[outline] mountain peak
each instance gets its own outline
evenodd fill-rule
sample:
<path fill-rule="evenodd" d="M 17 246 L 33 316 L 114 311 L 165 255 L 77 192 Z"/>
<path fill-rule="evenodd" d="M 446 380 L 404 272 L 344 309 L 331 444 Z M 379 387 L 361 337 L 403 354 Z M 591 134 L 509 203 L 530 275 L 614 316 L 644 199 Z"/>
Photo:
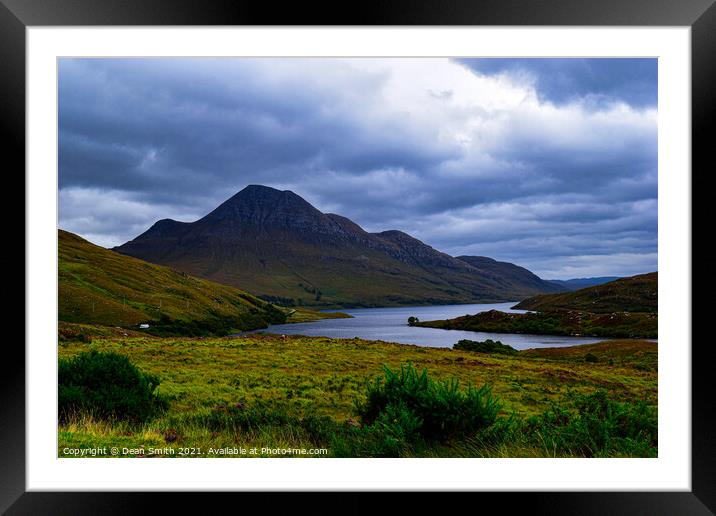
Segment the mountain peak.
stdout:
<path fill-rule="evenodd" d="M 212 232 L 227 235 L 255 231 L 286 230 L 325 234 L 341 232 L 340 225 L 317 209 L 304 199 L 290 190 L 280 190 L 267 186 L 251 184 L 247 186 L 223 203 L 196 223 L 208 229 Z"/>
<path fill-rule="evenodd" d="M 254 190 L 259 191 L 268 191 L 278 192 L 282 191 L 275 188 L 269 186 L 257 184 L 250 184 L 240 191 L 250 191 Z"/>
<path fill-rule="evenodd" d="M 252 194 L 250 195 L 256 195 L 273 196 L 283 194 L 291 194 L 296 195 L 292 191 L 288 190 L 281 190 L 268 186 L 256 184 L 249 184 L 235 195 L 245 194 L 244 195 Z"/>
<path fill-rule="evenodd" d="M 253 219 L 252 215 L 266 215 L 272 212 L 284 209 L 289 206 L 295 210 L 321 213 L 309 203 L 299 196 L 288 190 L 283 191 L 267 186 L 251 184 L 247 186 L 220 205 L 203 219 L 210 219 L 223 218 L 227 216 L 238 216 L 243 219 L 246 215 L 249 219 Z"/>
<path fill-rule="evenodd" d="M 235 194 L 221 205 L 232 204 L 239 202 L 245 202 L 251 200 L 269 202 L 275 202 L 284 197 L 295 197 L 301 199 L 298 195 L 288 190 L 283 191 L 272 187 L 255 184 L 250 184 Z"/>

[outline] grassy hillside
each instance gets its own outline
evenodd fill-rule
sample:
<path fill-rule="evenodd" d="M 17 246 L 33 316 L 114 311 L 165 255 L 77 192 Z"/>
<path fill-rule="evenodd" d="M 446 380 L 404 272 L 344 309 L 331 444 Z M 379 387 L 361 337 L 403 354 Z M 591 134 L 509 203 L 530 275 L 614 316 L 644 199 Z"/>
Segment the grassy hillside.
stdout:
<path fill-rule="evenodd" d="M 423 321 L 414 324 L 418 326 L 484 332 L 548 335 L 573 335 L 622 338 L 658 338 L 657 298 L 658 290 L 657 272 L 622 279 L 572 292 L 534 296 L 517 304 L 513 308 L 537 312 L 522 314 L 506 313 L 494 310 L 447 320 Z"/>
<path fill-rule="evenodd" d="M 507 313 L 495 310 L 491 310 L 473 315 L 468 315 L 446 320 L 416 322 L 415 326 L 482 332 L 545 335 L 583 336 L 629 338 L 657 338 L 658 328 L 658 319 L 656 313 L 636 313 L 616 312 L 609 314 L 598 314 L 566 310 L 547 312 L 520 314 Z"/>
<path fill-rule="evenodd" d="M 66 359 L 91 349 L 116 352 L 126 356 L 142 370 L 160 377 L 159 393 L 171 400 L 168 412 L 145 424 L 107 423 L 80 416 L 59 427 L 58 453 L 63 457 L 65 447 L 87 448 L 117 446 L 137 449 L 155 447 L 198 447 L 197 456 L 210 456 L 209 448 L 325 448 L 328 456 L 346 456 L 345 445 L 378 437 L 396 445 L 388 452 L 383 448 L 349 448 L 350 453 L 366 456 L 389 453 L 402 456 L 477 457 L 532 457 L 612 455 L 653 456 L 657 449 L 601 448 L 578 448 L 576 440 L 556 448 L 562 438 L 576 439 L 554 421 L 553 414 L 559 414 L 560 423 L 575 418 L 575 401 L 603 390 L 608 400 L 629 405 L 643 402 L 653 410 L 657 403 L 657 344 L 643 341 L 616 341 L 586 346 L 523 351 L 513 355 L 497 355 L 360 340 L 293 336 L 252 335 L 239 338 L 188 339 L 184 338 L 98 338 L 90 344 L 75 342 L 59 346 L 59 359 Z M 461 389 L 489 384 L 501 407 L 498 422 L 485 434 L 421 446 L 401 446 L 407 437 L 374 428 L 369 433 L 356 413 L 356 404 L 365 400 L 367 383 L 381 374 L 383 364 L 395 370 L 408 362 L 420 370 L 427 368 L 430 377 L 439 380 L 458 380 Z M 644 424 L 655 425 L 655 413 Z M 567 412 L 552 412 L 562 406 Z M 256 456 L 270 456 L 260 451 Z"/>
<path fill-rule="evenodd" d="M 70 323 L 83 323 L 125 328 L 137 330 L 140 323 L 147 323 L 151 326 L 145 332 L 156 334 L 180 334 L 189 335 L 224 334 L 230 331 L 263 328 L 269 324 L 286 322 L 287 312 L 238 289 L 196 278 L 170 268 L 152 264 L 99 247 L 69 232 L 58 230 L 59 269 L 59 321 Z"/>
<path fill-rule="evenodd" d="M 544 348 L 529 349 L 518 352 L 522 358 L 533 358 L 567 364 L 583 361 L 587 355 L 592 355 L 598 359 L 592 363 L 613 364 L 620 363 L 641 371 L 650 371 L 655 370 L 658 361 L 657 352 L 657 345 L 640 340 L 616 340 L 607 342 L 566 347 Z"/>
<path fill-rule="evenodd" d="M 594 313 L 633 312 L 656 313 L 658 309 L 658 272 L 645 274 L 621 279 L 571 292 L 564 293 L 539 295 L 523 300 L 513 308 L 543 312 L 559 310 L 578 310 Z"/>

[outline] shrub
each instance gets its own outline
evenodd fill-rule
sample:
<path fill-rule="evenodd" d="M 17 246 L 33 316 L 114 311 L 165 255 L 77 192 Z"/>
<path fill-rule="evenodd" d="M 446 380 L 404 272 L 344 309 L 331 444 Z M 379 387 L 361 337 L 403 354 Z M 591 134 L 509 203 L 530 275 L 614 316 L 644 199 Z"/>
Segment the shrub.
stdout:
<path fill-rule="evenodd" d="M 415 442 L 421 439 L 428 441 L 444 441 L 452 437 L 473 433 L 494 423 L 499 409 L 499 403 L 492 397 L 490 388 L 486 385 L 477 389 L 470 386 L 465 390 L 460 390 L 457 380 L 438 382 L 429 379 L 425 369 L 419 374 L 412 364 L 401 365 L 399 372 L 384 366 L 384 378 L 378 378 L 368 386 L 365 402 L 357 404 L 357 410 L 364 424 L 380 431 L 384 435 L 408 442 Z"/>
<path fill-rule="evenodd" d="M 595 355 L 591 353 L 587 353 L 584 358 L 586 362 L 594 363 L 598 363 L 599 361 L 598 357 Z"/>
<path fill-rule="evenodd" d="M 408 319 L 408 324 L 409 326 L 413 326 L 420 321 L 419 320 L 417 317 L 411 316 Z"/>
<path fill-rule="evenodd" d="M 58 408 L 60 419 L 65 422 L 72 415 L 80 412 L 87 413 L 100 419 L 128 420 L 135 422 L 146 421 L 167 407 L 167 401 L 154 393 L 160 382 L 157 376 L 142 372 L 132 364 L 126 356 L 111 352 L 99 352 L 93 350 L 89 352 L 84 352 L 68 360 L 60 359 L 58 370 Z"/>
<path fill-rule="evenodd" d="M 483 341 L 475 341 L 463 339 L 459 341 L 453 347 L 453 349 L 473 352 L 505 354 L 516 354 L 517 350 L 508 345 L 503 344 L 501 341 L 494 341 L 490 339 Z"/>
<path fill-rule="evenodd" d="M 591 394 L 577 397 L 572 411 L 556 407 L 537 418 L 532 418 L 528 423 L 532 430 L 546 448 L 568 454 L 573 454 L 589 457 L 616 456 L 634 456 L 649 457 L 656 456 L 657 438 L 657 422 L 656 411 L 641 401 L 635 403 L 619 402 L 610 399 L 607 391 L 601 390 Z"/>

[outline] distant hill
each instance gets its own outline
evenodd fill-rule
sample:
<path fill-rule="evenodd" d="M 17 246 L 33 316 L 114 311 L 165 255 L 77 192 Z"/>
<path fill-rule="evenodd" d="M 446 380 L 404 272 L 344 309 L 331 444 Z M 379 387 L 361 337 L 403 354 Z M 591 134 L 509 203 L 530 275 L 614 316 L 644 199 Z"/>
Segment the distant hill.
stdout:
<path fill-rule="evenodd" d="M 658 272 L 644 274 L 620 279 L 600 285 L 590 287 L 567 293 L 540 295 L 525 299 L 513 307 L 519 309 L 545 312 L 559 310 L 577 310 L 595 313 L 626 312 L 633 312 L 656 313 L 658 309 Z"/>
<path fill-rule="evenodd" d="M 289 306 L 376 306 L 486 302 L 519 300 L 539 293 L 556 291 L 554 285 L 527 275 L 525 270 L 505 272 L 508 264 L 498 265 L 482 263 L 479 267 L 441 252 L 400 231 L 393 230 L 370 234 L 350 220 L 339 215 L 323 213 L 295 193 L 258 185 L 249 185 L 201 219 L 188 223 L 168 219 L 160 220 L 138 237 L 114 249 L 120 253 L 164 265 L 224 284 L 245 289 L 265 299 Z"/>
<path fill-rule="evenodd" d="M 605 337 L 624 338 L 657 338 L 658 320 L 656 313 L 636 313 L 620 312 L 600 314 L 570 310 L 530 313 L 507 313 L 495 310 L 444 320 L 426 321 L 415 323 L 416 326 L 455 330 L 495 333 L 507 333 L 545 335 Z"/>
<path fill-rule="evenodd" d="M 69 232 L 58 230 L 59 269 L 59 321 L 70 323 L 81 323 L 138 329 L 139 323 L 149 323 L 146 332 L 159 335 L 188 335 L 223 334 L 229 331 L 263 328 L 270 323 L 286 322 L 286 314 L 276 307 L 241 290 L 190 276 L 186 273 L 125 256 L 95 245 Z"/>
<path fill-rule="evenodd" d="M 568 290 L 572 291 L 581 289 L 606 283 L 620 279 L 620 277 L 612 276 L 606 277 L 576 278 L 575 279 L 563 280 L 545 280 L 564 288 L 564 290 Z"/>
<path fill-rule="evenodd" d="M 456 330 L 495 333 L 521 333 L 531 335 L 571 335 L 589 337 L 638 338 L 653 339 L 657 338 L 658 320 L 656 313 L 640 313 L 618 312 L 611 314 L 598 314 L 573 310 L 566 310 L 555 312 L 542 312 L 518 314 L 490 310 L 472 315 L 465 315 L 451 319 L 418 322 L 414 325 L 429 328 L 439 328 L 443 330 Z"/>
<path fill-rule="evenodd" d="M 540 295 L 524 300 L 512 308 L 532 311 L 532 313 L 508 313 L 492 310 L 445 320 L 415 322 L 415 326 L 481 332 L 557 335 L 570 335 L 625 338 L 657 338 L 658 332 L 657 298 L 658 292 L 658 274 L 656 272 L 622 279 L 572 292 Z"/>
<path fill-rule="evenodd" d="M 489 257 L 477 256 L 458 256 L 457 258 L 471 265 L 482 274 L 499 284 L 507 290 L 512 290 L 516 292 L 523 292 L 528 289 L 546 293 L 551 292 L 563 292 L 570 289 L 566 287 L 540 278 L 526 268 L 507 262 L 498 261 Z"/>

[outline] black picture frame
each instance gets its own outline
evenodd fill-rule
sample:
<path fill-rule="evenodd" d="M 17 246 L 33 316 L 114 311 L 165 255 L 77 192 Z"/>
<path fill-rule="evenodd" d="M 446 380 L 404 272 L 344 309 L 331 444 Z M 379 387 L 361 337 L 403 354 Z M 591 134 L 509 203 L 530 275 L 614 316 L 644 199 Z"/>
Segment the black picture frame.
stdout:
<path fill-rule="evenodd" d="M 331 7 L 318 4 L 257 2 L 222 0 L 57 0 L 0 0 L 0 139 L 6 148 L 3 163 L 25 170 L 25 29 L 32 26 L 179 25 L 522 25 L 691 26 L 692 62 L 692 188 L 694 178 L 714 169 L 710 151 L 713 146 L 711 133 L 716 117 L 716 0 L 612 0 L 597 2 L 585 0 L 454 0 L 442 3 L 425 0 L 399 0 L 349 5 L 336 2 Z M 713 362 L 709 360 L 709 342 L 698 342 L 692 349 L 692 488 L 691 492 L 479 493 L 480 497 L 500 503 L 501 511 L 526 502 L 535 514 L 713 514 L 716 509 L 716 447 L 711 381 Z M 5 343 L 5 360 L 14 367 L 5 367 L 0 375 L 2 402 L 0 406 L 0 510 L 12 514 L 129 514 L 146 512 L 150 499 L 160 502 L 164 512 L 187 511 L 197 502 L 184 493 L 93 493 L 25 492 L 25 353 L 16 341 Z M 376 495 L 351 493 L 341 501 L 340 512 L 367 512 L 379 502 L 370 499 Z M 298 502 L 315 513 L 332 512 L 325 503 L 313 499 L 323 493 L 304 493 Z M 295 508 L 297 502 L 272 493 L 271 509 Z M 265 503 L 267 494 L 242 493 L 242 504 Z M 710 220 L 697 204 L 692 196 L 692 221 Z M 413 494 L 404 509 L 425 504 L 423 496 Z M 212 504 L 223 503 L 230 494 L 213 493 Z M 692 260 L 692 275 L 708 274 Z"/>

